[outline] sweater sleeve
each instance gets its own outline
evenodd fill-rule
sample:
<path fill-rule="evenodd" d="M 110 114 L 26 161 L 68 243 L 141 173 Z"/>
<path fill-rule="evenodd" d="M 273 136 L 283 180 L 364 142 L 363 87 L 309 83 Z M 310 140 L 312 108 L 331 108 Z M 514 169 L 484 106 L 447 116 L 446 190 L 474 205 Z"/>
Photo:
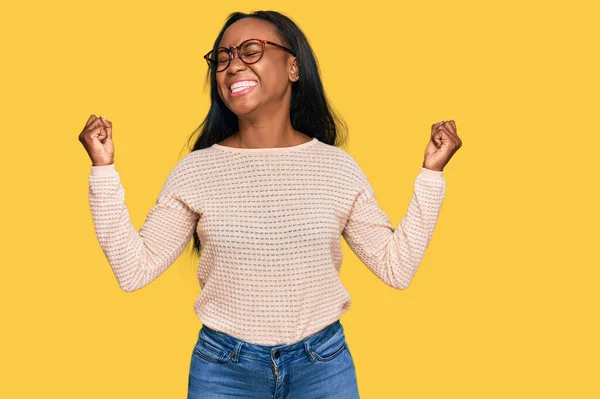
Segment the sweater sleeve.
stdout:
<path fill-rule="evenodd" d="M 178 164 L 169 175 L 154 205 L 150 210 L 143 225 L 138 232 L 132 224 L 128 210 L 125 204 L 125 191 L 113 164 L 103 166 L 93 166 L 89 178 L 89 200 L 95 231 L 101 247 L 110 265 L 121 288 L 128 293 L 143 287 L 161 275 L 180 255 L 191 239 L 199 214 L 193 211 L 180 196 L 178 188 L 180 177 Z"/>
<path fill-rule="evenodd" d="M 355 200 L 342 234 L 351 249 L 364 264 L 380 279 L 388 285 L 396 289 L 407 289 L 423 258 L 432 236 L 438 217 L 445 193 L 445 181 L 442 171 L 435 171 L 421 167 L 421 173 L 415 178 L 413 195 L 406 214 L 399 223 L 397 229 L 392 225 L 388 216 L 379 206 L 372 187 L 365 176 L 363 182 L 364 186 Z"/>

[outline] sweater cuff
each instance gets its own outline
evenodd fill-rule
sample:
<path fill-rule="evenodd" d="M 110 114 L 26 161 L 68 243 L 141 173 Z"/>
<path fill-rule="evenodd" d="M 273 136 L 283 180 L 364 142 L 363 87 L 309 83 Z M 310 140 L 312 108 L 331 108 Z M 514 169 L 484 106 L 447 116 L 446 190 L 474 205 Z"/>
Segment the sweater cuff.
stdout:
<path fill-rule="evenodd" d="M 111 163 L 113 164 L 96 166 L 92 165 L 91 168 L 91 176 L 108 176 L 115 175 L 118 173 L 115 168 L 115 163 Z"/>
<path fill-rule="evenodd" d="M 443 171 L 439 171 L 428 169 L 422 166 L 421 167 L 421 171 L 419 175 L 419 177 L 421 177 L 425 179 L 425 180 L 442 181 L 444 180 L 443 173 Z"/>

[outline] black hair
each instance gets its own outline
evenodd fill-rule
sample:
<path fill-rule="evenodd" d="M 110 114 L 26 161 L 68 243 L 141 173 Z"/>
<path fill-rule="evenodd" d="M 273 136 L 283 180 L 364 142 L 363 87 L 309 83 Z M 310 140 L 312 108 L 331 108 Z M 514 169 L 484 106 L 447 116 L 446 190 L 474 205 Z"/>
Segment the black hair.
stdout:
<path fill-rule="evenodd" d="M 306 36 L 292 19 L 276 11 L 255 11 L 250 13 L 234 12 L 230 14 L 218 35 L 213 45 L 213 50 L 217 48 L 227 28 L 235 22 L 244 18 L 255 18 L 270 22 L 273 26 L 276 33 L 287 47 L 291 49 L 295 55 L 300 79 L 293 83 L 292 88 L 290 107 L 290 119 L 293 128 L 324 143 L 337 146 L 342 146 L 346 144 L 348 128 L 345 122 L 334 110 L 326 96 L 320 76 L 317 60 Z M 188 141 L 188 146 L 195 136 L 200 133 L 190 150 L 194 151 L 206 148 L 225 139 L 238 131 L 238 123 L 237 116 L 227 107 L 219 96 L 216 80 L 216 72 L 214 68 L 207 68 L 206 82 L 210 81 L 210 92 L 211 104 L 207 115 L 204 120 L 194 131 Z M 193 238 L 194 244 L 192 250 L 200 255 L 201 243 L 196 231 L 194 230 Z"/>

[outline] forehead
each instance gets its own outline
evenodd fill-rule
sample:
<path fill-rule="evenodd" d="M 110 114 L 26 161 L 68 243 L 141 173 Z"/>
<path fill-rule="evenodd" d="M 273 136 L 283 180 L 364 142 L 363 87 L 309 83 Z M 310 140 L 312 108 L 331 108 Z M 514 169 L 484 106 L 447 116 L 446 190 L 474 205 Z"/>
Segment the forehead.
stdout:
<path fill-rule="evenodd" d="M 235 22 L 226 29 L 219 44 L 219 47 L 230 47 L 236 45 L 238 45 L 245 40 L 254 38 L 259 39 L 263 39 L 278 42 L 280 41 L 276 33 L 275 33 L 273 25 L 269 22 L 255 18 L 247 17 Z"/>

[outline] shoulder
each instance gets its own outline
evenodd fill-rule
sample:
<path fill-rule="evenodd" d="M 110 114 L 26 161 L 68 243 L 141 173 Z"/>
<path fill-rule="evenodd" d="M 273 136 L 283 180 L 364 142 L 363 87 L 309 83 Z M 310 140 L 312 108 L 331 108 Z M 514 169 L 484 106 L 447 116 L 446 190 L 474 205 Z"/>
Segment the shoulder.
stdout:
<path fill-rule="evenodd" d="M 209 147 L 204 149 L 192 151 L 184 156 L 177 162 L 173 168 L 173 172 L 191 172 L 200 173 L 205 170 L 207 166 L 214 162 L 214 155 L 213 157 L 214 150 Z"/>
<path fill-rule="evenodd" d="M 336 162 L 341 166 L 352 166 L 356 165 L 356 161 L 345 149 L 329 144 L 318 141 L 318 147 L 323 156 L 332 162 Z"/>
<path fill-rule="evenodd" d="M 169 172 L 166 181 L 166 185 L 175 188 L 190 187 L 193 182 L 202 181 L 206 174 L 210 172 L 212 160 L 210 155 L 211 149 L 209 148 L 193 151 L 184 156 L 176 162 Z"/>
<path fill-rule="evenodd" d="M 366 175 L 356 159 L 349 153 L 345 149 L 324 143 L 321 143 L 321 148 L 323 149 L 326 161 L 325 162 L 328 168 L 335 170 L 339 178 L 344 180 L 353 187 L 358 188 L 370 187 L 370 185 Z"/>
<path fill-rule="evenodd" d="M 325 152 L 327 152 L 330 157 L 334 162 L 338 163 L 341 167 L 355 170 L 357 169 L 361 169 L 356 159 L 349 153 L 343 148 L 328 144 L 324 143 L 320 143 Z"/>

